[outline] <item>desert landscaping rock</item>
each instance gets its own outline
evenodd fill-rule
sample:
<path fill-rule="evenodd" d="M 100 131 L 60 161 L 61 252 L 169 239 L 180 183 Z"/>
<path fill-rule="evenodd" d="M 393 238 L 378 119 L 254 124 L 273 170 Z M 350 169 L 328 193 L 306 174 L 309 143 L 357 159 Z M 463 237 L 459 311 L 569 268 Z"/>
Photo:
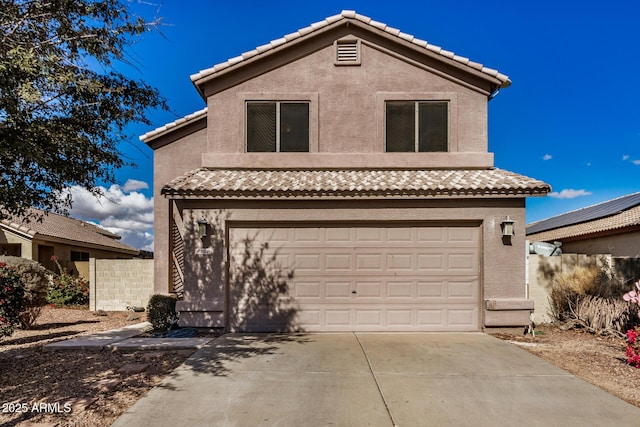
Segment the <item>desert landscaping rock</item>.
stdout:
<path fill-rule="evenodd" d="M 138 364 L 128 364 L 123 366 L 116 371 L 119 373 L 121 373 L 133 375 L 136 374 L 141 373 L 148 369 L 149 365 L 150 364 L 144 363 L 140 363 Z"/>

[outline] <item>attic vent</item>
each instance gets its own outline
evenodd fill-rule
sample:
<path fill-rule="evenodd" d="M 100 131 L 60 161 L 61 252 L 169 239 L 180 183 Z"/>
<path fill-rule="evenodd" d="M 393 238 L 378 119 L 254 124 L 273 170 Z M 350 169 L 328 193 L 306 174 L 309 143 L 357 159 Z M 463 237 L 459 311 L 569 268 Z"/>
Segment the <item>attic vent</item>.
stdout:
<path fill-rule="evenodd" d="M 358 40 L 349 40 L 347 41 L 336 41 L 335 46 L 336 55 L 335 60 L 335 65 L 360 65 L 360 44 Z"/>

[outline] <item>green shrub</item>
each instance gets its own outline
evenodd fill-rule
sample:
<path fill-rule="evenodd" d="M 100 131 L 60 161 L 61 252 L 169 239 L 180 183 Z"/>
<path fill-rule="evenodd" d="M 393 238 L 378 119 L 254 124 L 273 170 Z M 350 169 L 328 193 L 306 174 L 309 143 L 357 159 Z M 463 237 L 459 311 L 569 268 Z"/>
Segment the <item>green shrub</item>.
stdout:
<path fill-rule="evenodd" d="M 26 258 L 7 256 L 0 256 L 0 262 L 4 262 L 9 267 L 15 270 L 19 275 L 24 288 L 24 296 L 22 308 L 20 315 L 20 324 L 22 328 L 27 329 L 33 325 L 46 302 L 50 274 L 47 269 L 37 262 Z"/>
<path fill-rule="evenodd" d="M 52 260 L 56 263 L 59 273 L 54 275 L 49 283 L 46 301 L 58 307 L 62 306 L 81 305 L 87 305 L 89 301 L 89 285 L 87 281 L 80 277 L 71 275 L 62 268 L 56 258 L 52 256 Z"/>
<path fill-rule="evenodd" d="M 7 267 L 5 263 L 0 263 L 0 337 L 12 335 L 15 326 L 20 324 L 20 313 L 22 308 L 24 293 L 24 288 L 19 275 L 15 270 Z"/>
<path fill-rule="evenodd" d="M 148 319 L 155 331 L 164 331 L 168 329 L 171 324 L 177 320 L 176 305 L 177 298 L 175 296 L 156 294 L 151 296 L 147 307 Z"/>

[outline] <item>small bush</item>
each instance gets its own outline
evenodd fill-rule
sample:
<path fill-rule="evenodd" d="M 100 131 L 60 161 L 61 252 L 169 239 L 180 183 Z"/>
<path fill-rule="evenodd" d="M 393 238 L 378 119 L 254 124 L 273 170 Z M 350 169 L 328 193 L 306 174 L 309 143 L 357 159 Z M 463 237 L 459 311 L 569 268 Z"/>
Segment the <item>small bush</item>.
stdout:
<path fill-rule="evenodd" d="M 12 335 L 15 326 L 20 324 L 20 313 L 22 308 L 24 293 L 24 288 L 19 275 L 15 270 L 7 267 L 5 263 L 0 263 L 0 337 Z"/>
<path fill-rule="evenodd" d="M 89 301 L 89 285 L 87 281 L 80 277 L 71 275 L 62 268 L 56 258 L 52 256 L 52 260 L 56 263 L 59 273 L 54 275 L 50 281 L 46 298 L 47 302 L 56 306 L 87 305 Z"/>
<path fill-rule="evenodd" d="M 50 272 L 38 262 L 25 258 L 9 256 L 0 256 L 0 262 L 4 262 L 18 273 L 24 287 L 24 296 L 22 310 L 20 314 L 20 324 L 22 328 L 27 329 L 33 325 L 46 302 Z"/>
<path fill-rule="evenodd" d="M 176 297 L 168 295 L 154 294 L 150 299 L 147 307 L 148 319 L 155 331 L 165 331 L 177 320 L 176 305 L 177 300 Z"/>
<path fill-rule="evenodd" d="M 565 323 L 567 327 L 578 326 L 583 327 L 596 334 L 613 334 L 622 335 L 624 331 L 632 321 L 633 313 L 629 305 L 620 301 L 619 297 L 623 291 L 622 285 L 606 262 L 600 267 L 576 267 L 571 272 L 560 275 L 555 281 L 549 292 L 549 314 L 557 321 Z"/>

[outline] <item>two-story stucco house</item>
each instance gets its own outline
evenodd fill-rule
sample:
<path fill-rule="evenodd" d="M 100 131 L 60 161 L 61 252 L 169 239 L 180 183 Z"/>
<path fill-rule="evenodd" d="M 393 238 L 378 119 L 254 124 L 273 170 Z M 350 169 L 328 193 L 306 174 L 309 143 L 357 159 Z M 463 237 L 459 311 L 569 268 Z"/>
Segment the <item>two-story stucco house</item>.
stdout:
<path fill-rule="evenodd" d="M 506 75 L 348 10 L 191 76 L 207 108 L 141 136 L 155 151 L 155 292 L 178 292 L 180 319 L 182 325 L 220 327 L 242 331 L 296 330 L 313 331 L 477 331 L 487 327 L 528 325 L 532 302 L 525 297 L 525 197 L 544 195 L 551 189 L 546 183 L 494 167 L 493 154 L 488 151 L 488 100 L 511 83 Z"/>

